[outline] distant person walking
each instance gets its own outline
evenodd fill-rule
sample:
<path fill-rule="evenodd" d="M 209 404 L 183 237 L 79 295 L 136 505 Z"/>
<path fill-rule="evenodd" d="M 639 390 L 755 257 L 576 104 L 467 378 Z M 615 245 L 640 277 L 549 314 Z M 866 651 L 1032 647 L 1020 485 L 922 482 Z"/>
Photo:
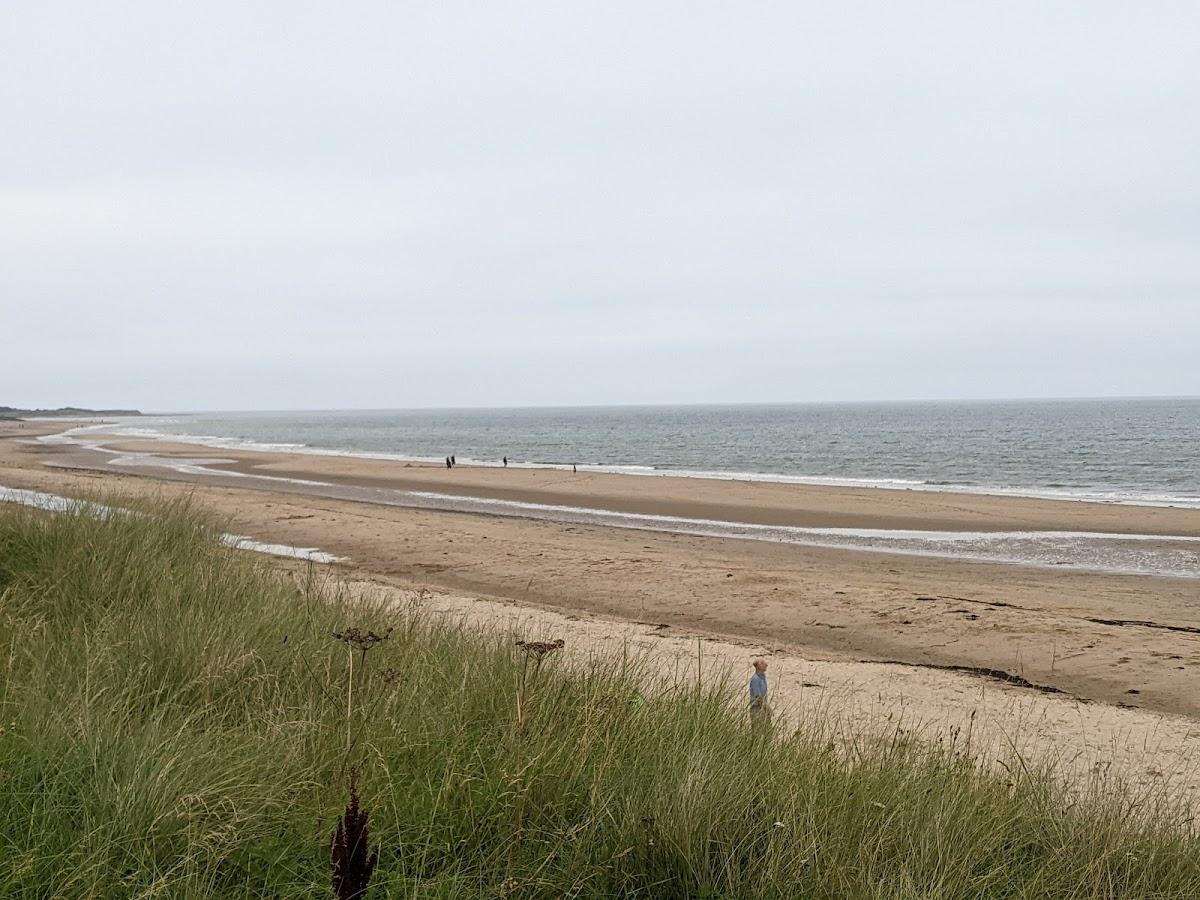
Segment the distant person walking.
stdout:
<path fill-rule="evenodd" d="M 508 466 L 508 461 L 507 456 L 503 456 L 503 466 L 506 467 Z"/>
<path fill-rule="evenodd" d="M 445 465 L 448 470 L 452 468 L 452 462 L 451 457 L 447 456 L 445 459 Z"/>
<path fill-rule="evenodd" d="M 455 455 L 451 455 L 450 459 L 451 463 L 452 466 L 457 464 Z"/>
<path fill-rule="evenodd" d="M 766 672 L 768 665 L 764 659 L 760 658 L 753 661 L 755 673 L 751 678 L 749 683 L 750 705 L 750 712 L 753 719 L 765 718 L 767 714 L 768 684 Z"/>
<path fill-rule="evenodd" d="M 573 473 L 577 473 L 577 465 L 573 464 Z"/>

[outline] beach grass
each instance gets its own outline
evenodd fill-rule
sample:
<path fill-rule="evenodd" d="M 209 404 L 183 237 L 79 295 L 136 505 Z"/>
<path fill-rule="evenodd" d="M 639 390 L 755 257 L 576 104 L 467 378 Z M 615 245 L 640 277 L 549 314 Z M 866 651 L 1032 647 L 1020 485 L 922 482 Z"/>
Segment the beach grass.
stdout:
<path fill-rule="evenodd" d="M 220 544 L 220 527 L 188 503 L 103 498 L 110 507 L 137 508 L 146 515 L 51 514 L 0 503 L 0 897 L 332 897 L 330 841 L 355 776 L 377 858 L 370 897 L 1194 898 L 1200 896 L 1200 842 L 1189 814 L 1158 795 L 1129 793 L 1112 784 L 1066 793 L 1050 773 L 1010 759 L 1004 776 L 953 741 L 930 747 L 898 732 L 885 739 L 844 741 L 817 720 L 794 731 L 748 723 L 738 686 L 659 673 L 648 660 L 516 646 L 512 634 L 470 630 L 406 604 L 402 609 L 352 594 L 323 569 L 292 570 Z"/>

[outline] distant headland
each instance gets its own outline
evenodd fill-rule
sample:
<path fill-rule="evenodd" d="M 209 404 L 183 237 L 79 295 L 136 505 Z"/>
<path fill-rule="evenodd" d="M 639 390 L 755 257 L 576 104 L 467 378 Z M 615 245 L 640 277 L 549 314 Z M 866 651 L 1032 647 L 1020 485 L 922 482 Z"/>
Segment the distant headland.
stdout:
<path fill-rule="evenodd" d="M 0 419 L 13 419 L 31 417 L 67 417 L 90 416 L 142 416 L 141 412 L 137 410 L 123 409 L 92 409 L 72 407 L 64 407 L 53 409 L 26 409 L 4 406 L 0 406 Z"/>

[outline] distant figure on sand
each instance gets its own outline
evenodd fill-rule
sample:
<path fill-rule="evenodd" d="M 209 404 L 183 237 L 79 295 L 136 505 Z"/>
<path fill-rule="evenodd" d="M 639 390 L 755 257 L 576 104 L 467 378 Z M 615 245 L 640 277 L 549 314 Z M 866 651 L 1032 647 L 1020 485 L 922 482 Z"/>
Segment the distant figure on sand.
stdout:
<path fill-rule="evenodd" d="M 451 457 L 447 456 L 445 460 L 445 464 L 447 469 L 449 470 L 452 466 L 452 464 Z"/>
<path fill-rule="evenodd" d="M 751 715 L 755 717 L 766 714 L 767 710 L 768 685 L 766 672 L 768 665 L 764 659 L 760 658 L 753 661 L 755 673 L 750 680 L 749 686 Z"/>
<path fill-rule="evenodd" d="M 450 458 L 451 464 L 452 466 L 457 464 L 456 461 L 456 457 L 452 454 Z"/>
<path fill-rule="evenodd" d="M 506 467 L 508 466 L 508 461 L 507 456 L 503 456 L 503 466 Z"/>
<path fill-rule="evenodd" d="M 573 473 L 577 473 L 577 467 L 574 463 L 573 466 Z"/>

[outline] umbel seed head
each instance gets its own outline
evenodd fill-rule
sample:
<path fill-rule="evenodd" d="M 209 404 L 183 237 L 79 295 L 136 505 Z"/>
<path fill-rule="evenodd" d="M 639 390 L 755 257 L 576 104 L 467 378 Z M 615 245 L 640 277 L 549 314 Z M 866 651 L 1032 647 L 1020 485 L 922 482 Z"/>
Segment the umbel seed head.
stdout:
<path fill-rule="evenodd" d="M 334 638 L 363 652 L 367 651 L 376 645 L 388 639 L 394 629 L 390 627 L 381 635 L 369 630 L 365 632 L 355 626 L 342 631 L 333 633 Z"/>

